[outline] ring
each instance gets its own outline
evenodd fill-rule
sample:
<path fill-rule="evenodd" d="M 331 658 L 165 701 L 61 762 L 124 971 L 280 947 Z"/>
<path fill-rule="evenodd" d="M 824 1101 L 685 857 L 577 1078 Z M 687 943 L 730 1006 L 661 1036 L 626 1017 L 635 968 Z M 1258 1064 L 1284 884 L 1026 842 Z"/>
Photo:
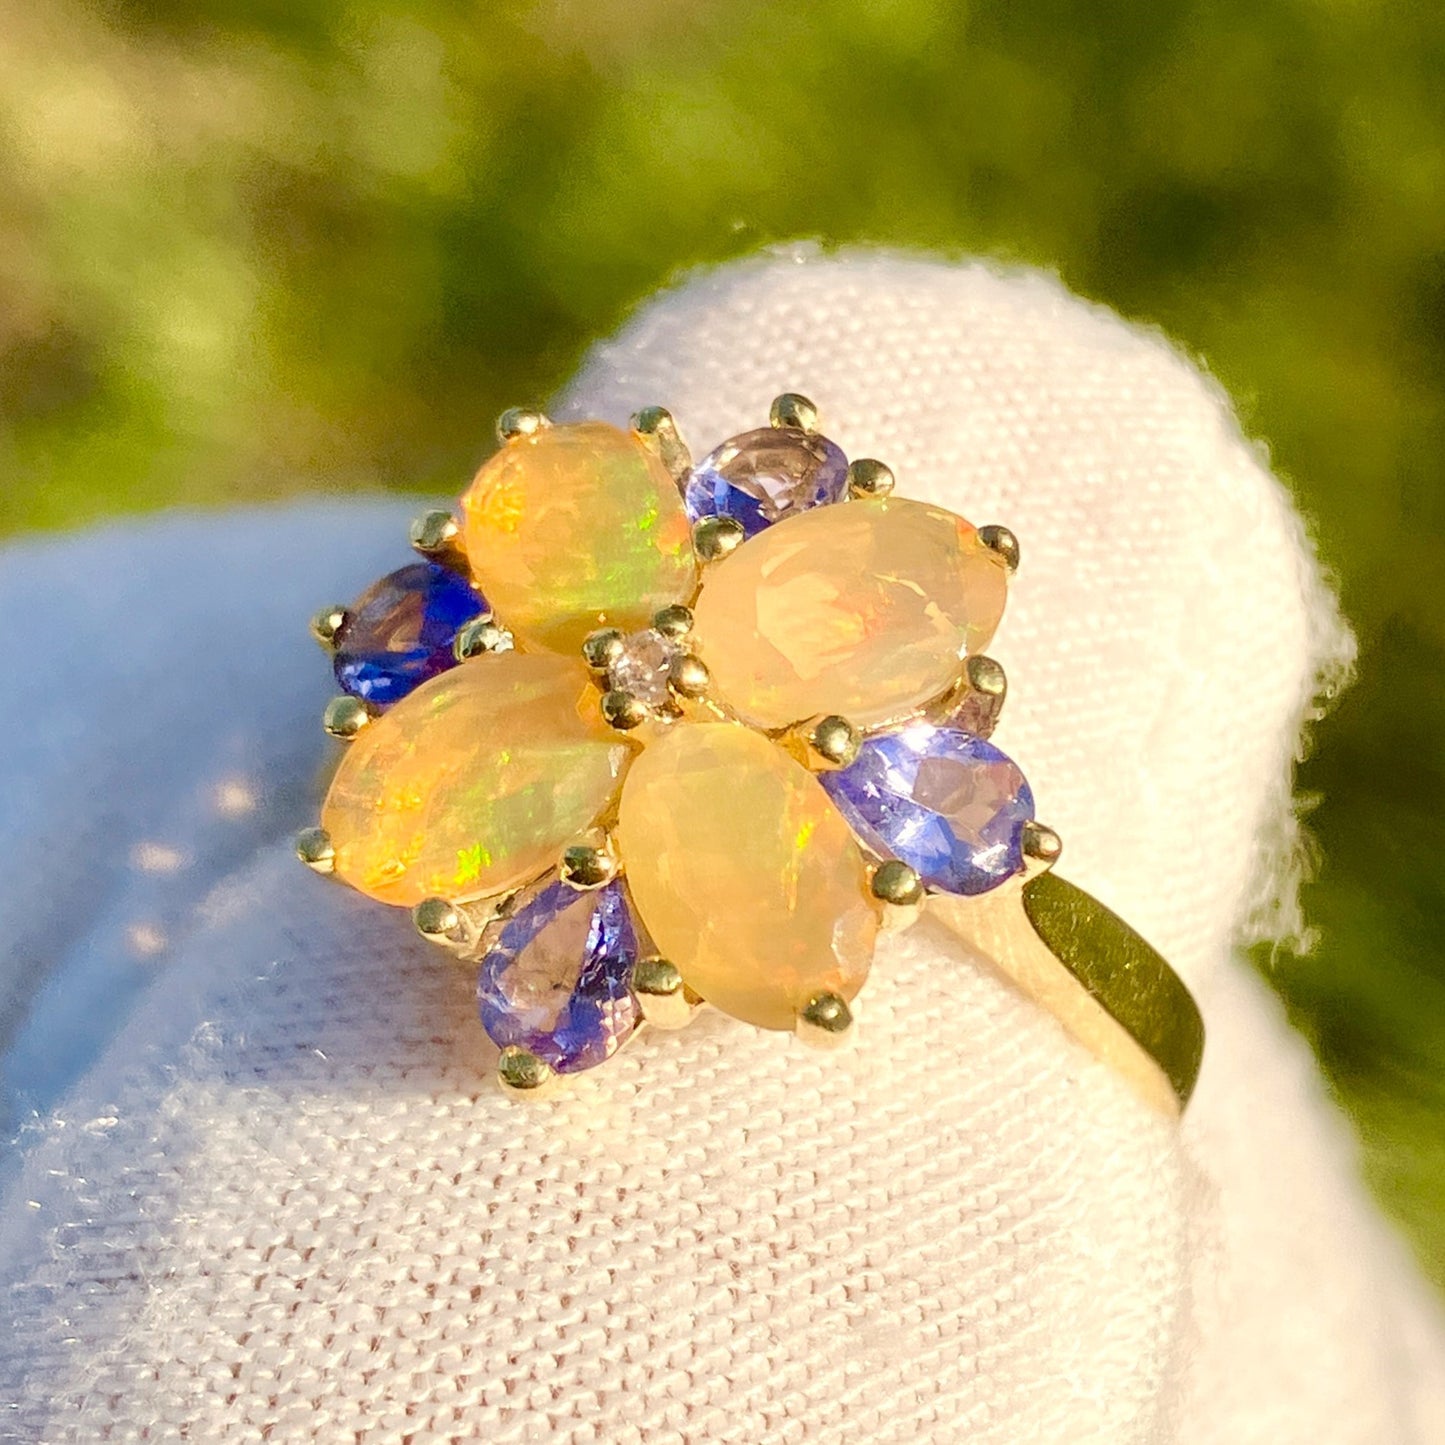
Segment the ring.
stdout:
<path fill-rule="evenodd" d="M 555 425 L 537 411 L 509 410 L 498 422 L 499 443 L 452 512 L 430 511 L 412 525 L 416 559 L 311 622 L 342 690 L 324 711 L 325 731 L 345 743 L 320 813 L 296 844 L 302 862 L 382 903 L 410 908 L 417 931 L 459 958 L 477 963 L 480 1022 L 500 1051 L 497 1075 L 507 1092 L 531 1097 L 608 1059 L 643 1027 L 682 1028 L 703 1006 L 825 1046 L 847 1040 L 881 928 L 906 926 L 926 911 L 1047 1010 L 1159 1111 L 1175 1116 L 1189 1101 L 1203 1053 L 1203 1021 L 1189 991 L 1156 951 L 1102 905 L 1052 872 L 1062 844 L 1034 815 L 1034 797 L 1019 767 L 990 740 L 1007 693 L 1003 667 L 984 652 L 1000 621 L 1020 548 L 1014 534 L 896 494 L 894 472 L 876 459 L 846 459 L 804 396 L 786 393 L 772 402 L 770 424 L 726 440 L 696 464 L 667 410 L 646 407 L 625 430 L 597 420 Z"/>

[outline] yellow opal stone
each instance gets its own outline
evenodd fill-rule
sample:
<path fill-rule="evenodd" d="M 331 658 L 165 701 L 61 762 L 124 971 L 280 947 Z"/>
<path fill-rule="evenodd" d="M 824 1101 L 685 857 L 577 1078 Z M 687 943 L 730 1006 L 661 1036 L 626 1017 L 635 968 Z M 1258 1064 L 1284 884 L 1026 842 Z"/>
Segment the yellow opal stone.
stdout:
<path fill-rule="evenodd" d="M 608 808 L 632 747 L 602 721 L 583 666 L 555 655 L 506 652 L 479 657 L 437 676 L 368 724 L 346 750 L 323 805 L 321 821 L 333 844 L 337 877 L 385 903 L 409 906 L 431 895 L 465 903 L 529 883 L 556 862 L 561 850 Z"/>
<path fill-rule="evenodd" d="M 654 942 L 696 992 L 724 1012 L 764 1028 L 792 1029 L 798 1009 L 823 990 L 852 999 L 864 982 L 871 962 L 879 919 L 863 856 L 846 823 L 815 778 L 768 739 L 734 723 L 682 723 L 652 742 L 630 767 L 619 804 L 618 836 L 632 898 Z"/>
<path fill-rule="evenodd" d="M 482 466 L 462 499 L 465 547 L 475 579 L 503 623 L 528 645 L 574 653 L 589 632 L 605 624 L 628 632 L 645 627 L 658 608 L 689 599 L 695 586 L 696 566 L 689 524 L 677 485 L 665 466 L 629 433 L 599 421 L 547 427 L 508 442 Z"/>
<path fill-rule="evenodd" d="M 935 505 L 892 497 L 835 504 L 804 512 L 751 538 L 709 571 L 694 609 L 696 621 L 690 641 L 710 668 L 716 695 L 744 720 L 766 728 L 787 726 L 816 714 L 838 713 L 864 728 L 907 715 L 944 691 L 957 678 L 961 658 L 986 646 L 1001 619 L 1008 577 L 1004 562 L 980 541 L 974 525 Z"/>

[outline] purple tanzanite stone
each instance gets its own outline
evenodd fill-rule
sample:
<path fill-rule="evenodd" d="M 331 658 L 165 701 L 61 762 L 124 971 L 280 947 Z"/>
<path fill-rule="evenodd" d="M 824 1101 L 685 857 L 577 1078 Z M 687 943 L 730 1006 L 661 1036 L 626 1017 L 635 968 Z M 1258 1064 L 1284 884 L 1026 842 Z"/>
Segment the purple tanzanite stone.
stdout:
<path fill-rule="evenodd" d="M 730 516 L 739 522 L 749 537 L 780 520 L 813 507 L 841 500 L 847 494 L 847 461 L 841 449 L 828 439 L 793 428 L 766 427 L 736 436 L 723 443 L 693 468 L 683 492 L 686 510 L 693 521 L 710 516 Z"/>
<path fill-rule="evenodd" d="M 818 777 L 865 845 L 881 856 L 899 859 L 914 868 L 928 886 L 956 894 L 979 894 L 998 886 L 1023 868 L 1022 828 L 1035 815 L 1032 793 L 1019 768 L 993 744 L 955 728 L 919 723 L 894 733 L 865 740 L 855 761 L 846 768 Z"/>
<path fill-rule="evenodd" d="M 403 567 L 377 581 L 347 611 L 345 622 L 337 634 L 333 668 L 343 691 L 380 707 L 394 703 L 430 678 L 454 665 L 452 643 L 463 625 L 486 610 L 486 602 L 462 576 L 436 563 L 420 562 Z"/>
<path fill-rule="evenodd" d="M 632 970 L 646 943 L 621 880 L 584 893 L 558 880 L 536 885 L 520 898 L 511 916 L 501 925 L 481 965 L 477 992 L 482 1025 L 498 1047 L 522 1046 L 563 1074 L 593 1067 L 614 1054 L 636 1028 L 642 1015 L 631 987 Z"/>

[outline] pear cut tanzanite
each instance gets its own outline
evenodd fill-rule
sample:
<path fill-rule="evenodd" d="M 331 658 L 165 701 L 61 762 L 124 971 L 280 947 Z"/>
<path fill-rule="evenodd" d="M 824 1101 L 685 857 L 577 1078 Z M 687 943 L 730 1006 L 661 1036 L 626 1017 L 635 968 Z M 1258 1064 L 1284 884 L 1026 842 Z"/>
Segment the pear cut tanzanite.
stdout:
<path fill-rule="evenodd" d="M 820 775 L 821 782 L 863 843 L 880 857 L 899 859 L 916 869 L 926 885 L 953 894 L 980 894 L 997 886 L 1023 869 L 1023 826 L 1035 817 L 1032 793 L 1019 768 L 993 744 L 956 728 L 919 723 L 865 740 L 855 761 L 845 769 Z"/>
<path fill-rule="evenodd" d="M 498 1047 L 521 1046 L 563 1074 L 599 1065 L 619 1049 L 641 1021 L 640 1009 L 631 987 L 632 969 L 648 945 L 622 880 L 585 893 L 555 878 L 526 890 L 496 933 L 481 965 L 477 997 L 483 1027 Z"/>
<path fill-rule="evenodd" d="M 343 691 L 378 707 L 388 706 L 455 664 L 452 645 L 462 625 L 485 612 L 487 603 L 462 575 L 434 562 L 419 562 L 400 568 L 377 581 L 346 612 L 346 619 L 337 634 L 334 661 L 335 676 Z"/>

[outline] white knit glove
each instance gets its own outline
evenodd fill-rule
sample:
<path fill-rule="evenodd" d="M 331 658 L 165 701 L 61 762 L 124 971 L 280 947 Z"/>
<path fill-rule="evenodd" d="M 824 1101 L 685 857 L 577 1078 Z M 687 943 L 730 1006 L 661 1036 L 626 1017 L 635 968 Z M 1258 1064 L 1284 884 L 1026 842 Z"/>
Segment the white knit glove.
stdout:
<path fill-rule="evenodd" d="M 1068 296 L 1048 278 L 883 256 L 788 253 L 701 276 L 655 302 L 592 359 L 555 414 L 621 419 L 642 403 L 670 406 L 696 451 L 760 422 L 774 393 L 806 392 L 845 451 L 893 463 L 903 492 L 1016 531 L 1024 558 L 993 652 L 1012 680 L 998 741 L 1021 765 L 1066 849 L 1061 871 L 1122 914 L 1171 959 L 1200 999 L 1209 1030 L 1202 1084 L 1181 1129 L 1154 1118 L 1050 1019 L 926 924 L 882 943 L 851 1053 L 820 1054 L 713 1014 L 681 1034 L 652 1034 L 548 1104 L 518 1105 L 494 1092 L 467 969 L 441 963 L 398 913 L 316 880 L 293 862 L 288 833 L 311 815 L 326 667 L 302 637 L 308 612 L 405 560 L 404 508 L 363 504 L 184 519 L 18 548 L 0 560 L 0 614 L 27 663 L 6 710 L 0 783 L 0 1005 L 12 1019 L 41 962 L 52 971 L 5 1058 L 11 1088 L 79 1080 L 9 1162 L 0 1220 L 0 1273 L 13 1282 L 0 1343 L 0 1437 L 24 1441 L 604 1442 L 608 1445 L 1177 1442 L 1181 1445 L 1388 1445 L 1445 1440 L 1445 1330 L 1356 1179 L 1347 1135 L 1272 997 L 1231 954 L 1243 931 L 1292 927 L 1290 758 L 1321 674 L 1343 663 L 1349 646 L 1295 514 L 1214 389 L 1162 342 Z M 108 1050 L 91 1058 L 128 988 L 143 999 Z"/>

